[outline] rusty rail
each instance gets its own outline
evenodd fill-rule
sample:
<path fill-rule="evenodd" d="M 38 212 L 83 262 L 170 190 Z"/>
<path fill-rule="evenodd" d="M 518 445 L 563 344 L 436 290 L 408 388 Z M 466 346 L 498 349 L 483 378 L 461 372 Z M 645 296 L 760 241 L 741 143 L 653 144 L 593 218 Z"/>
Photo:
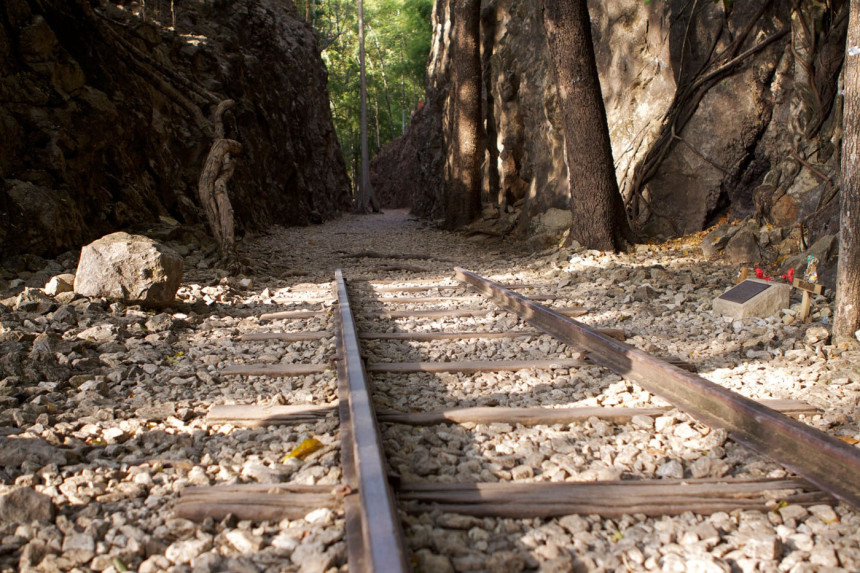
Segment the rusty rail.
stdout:
<path fill-rule="evenodd" d="M 411 571 L 407 564 L 404 539 L 393 494 L 388 482 L 388 473 L 366 377 L 359 350 L 359 342 L 342 272 L 339 268 L 336 272 L 336 290 L 338 302 L 336 334 L 340 404 L 342 423 L 342 455 L 345 467 L 344 476 L 351 489 L 357 487 L 359 503 L 355 503 L 355 495 L 348 494 L 345 501 L 347 528 L 348 532 L 362 533 L 358 543 L 354 535 L 348 535 L 348 546 L 350 571 L 385 572 L 397 573 Z"/>
<path fill-rule="evenodd" d="M 639 384 L 648 391 L 658 395 L 705 424 L 726 429 L 733 439 L 774 460 L 839 499 L 860 509 L 860 451 L 830 436 L 694 374 L 688 372 L 624 343 L 602 335 L 581 323 L 557 313 L 475 274 L 458 267 L 454 269 L 456 278 L 474 288 L 543 331 L 589 354 L 590 359 Z"/>

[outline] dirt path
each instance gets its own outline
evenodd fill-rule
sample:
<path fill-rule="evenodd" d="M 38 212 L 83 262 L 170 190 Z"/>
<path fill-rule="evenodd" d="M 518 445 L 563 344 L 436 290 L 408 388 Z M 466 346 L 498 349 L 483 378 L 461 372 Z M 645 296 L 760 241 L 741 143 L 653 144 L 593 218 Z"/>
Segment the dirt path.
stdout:
<path fill-rule="evenodd" d="M 410 216 L 407 210 L 386 210 L 383 214 L 365 215 L 348 214 L 337 220 L 321 225 L 292 228 L 276 228 L 265 234 L 250 238 L 242 243 L 241 252 L 251 260 L 251 271 L 257 275 L 279 277 L 305 273 L 307 278 L 330 280 L 336 268 L 342 268 L 348 278 L 373 274 L 382 279 L 393 271 L 426 277 L 450 274 L 454 265 L 487 270 L 505 265 L 505 259 L 499 253 L 499 239 L 480 235 L 468 239 L 459 234 L 442 231 Z M 385 266 L 399 266 L 401 270 L 385 270 Z"/>

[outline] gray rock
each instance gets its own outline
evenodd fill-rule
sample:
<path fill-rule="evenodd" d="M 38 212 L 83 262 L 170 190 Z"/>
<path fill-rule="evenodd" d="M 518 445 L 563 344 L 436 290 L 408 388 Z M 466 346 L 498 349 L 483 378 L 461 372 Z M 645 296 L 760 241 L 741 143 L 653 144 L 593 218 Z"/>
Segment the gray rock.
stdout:
<path fill-rule="evenodd" d="M 116 340 L 118 336 L 116 326 L 109 324 L 99 324 L 86 329 L 77 334 L 77 338 L 81 340 L 87 340 L 92 342 L 101 343 L 108 342 Z"/>
<path fill-rule="evenodd" d="M 167 419 L 168 417 L 176 415 L 176 406 L 171 402 L 166 402 L 151 406 L 147 406 L 139 408 L 135 412 L 137 416 L 142 419 L 157 421 L 162 421 Z"/>
<path fill-rule="evenodd" d="M 738 231 L 728 242 L 725 249 L 725 255 L 729 262 L 733 264 L 747 264 L 756 263 L 761 260 L 761 252 L 754 232 L 751 228 L 747 227 Z"/>
<path fill-rule="evenodd" d="M 5 468 L 20 467 L 23 463 L 28 462 L 37 466 L 43 466 L 50 463 L 65 464 L 67 459 L 64 453 L 45 441 L 39 438 L 0 437 L 0 458 Z"/>
<path fill-rule="evenodd" d="M 436 519 L 437 526 L 442 528 L 467 530 L 481 525 L 482 524 L 481 520 L 475 517 L 450 513 L 444 513 L 439 515 Z"/>
<path fill-rule="evenodd" d="M 80 295 L 72 291 L 73 292 L 65 292 L 57 294 L 54 298 L 58 302 L 62 304 L 68 304 L 80 298 Z"/>
<path fill-rule="evenodd" d="M 827 328 L 820 326 L 815 326 L 808 328 L 804 336 L 804 341 L 808 344 L 813 345 L 821 342 L 825 342 L 830 338 L 830 333 Z"/>
<path fill-rule="evenodd" d="M 649 284 L 638 285 L 634 290 L 633 295 L 634 300 L 642 302 L 651 300 L 657 297 L 660 294 Z"/>
<path fill-rule="evenodd" d="M 77 314 L 74 308 L 67 304 L 62 304 L 51 316 L 51 320 L 55 323 L 68 326 L 73 325 L 77 323 Z"/>
<path fill-rule="evenodd" d="M 246 531 L 235 529 L 224 532 L 224 537 L 235 549 L 241 553 L 254 553 L 260 550 L 263 545 L 263 539 Z"/>
<path fill-rule="evenodd" d="M 171 330 L 174 322 L 172 317 L 168 314 L 164 313 L 160 313 L 148 319 L 145 324 L 148 331 L 155 332 L 162 332 Z"/>
<path fill-rule="evenodd" d="M 541 215 L 531 222 L 535 225 L 535 234 L 557 234 L 569 229 L 572 221 L 572 215 L 570 209 L 564 209 L 550 208 Z"/>
<path fill-rule="evenodd" d="M 318 545 L 305 543 L 296 548 L 292 555 L 292 561 L 299 566 L 300 573 L 321 573 L 327 570 L 332 564 L 332 557 L 328 554 L 324 552 L 322 547 Z"/>
<path fill-rule="evenodd" d="M 70 292 L 74 292 L 74 275 L 70 274 L 54 275 L 47 283 L 44 288 L 46 294 L 53 297 L 61 293 Z"/>
<path fill-rule="evenodd" d="M 33 345 L 29 354 L 29 359 L 36 361 L 51 361 L 55 360 L 55 355 L 59 342 L 59 338 L 56 334 L 40 333 L 33 342 Z"/>
<path fill-rule="evenodd" d="M 55 306 L 55 302 L 40 290 L 35 288 L 25 288 L 17 297 L 15 305 L 15 309 L 22 312 L 32 312 L 40 314 L 44 314 L 52 310 Z"/>
<path fill-rule="evenodd" d="M 171 561 L 163 555 L 152 555 L 143 562 L 138 569 L 138 573 L 155 573 L 167 570 L 170 566 Z"/>
<path fill-rule="evenodd" d="M 783 546 L 781 540 L 775 535 L 764 533 L 754 533 L 745 537 L 739 544 L 743 549 L 744 553 L 748 556 L 755 559 L 772 560 L 779 558 L 782 553 Z"/>
<path fill-rule="evenodd" d="M 684 475 L 684 470 L 682 465 L 676 460 L 669 460 L 658 468 L 656 473 L 661 477 L 675 479 L 683 479 Z"/>
<path fill-rule="evenodd" d="M 212 539 L 207 537 L 203 539 L 193 539 L 176 541 L 167 548 L 164 555 L 172 562 L 176 564 L 182 564 L 191 562 L 196 557 L 212 548 Z"/>
<path fill-rule="evenodd" d="M 101 238 L 83 248 L 77 270 L 74 287 L 76 293 L 91 297 L 104 297 L 130 304 L 140 304 L 150 306 L 164 306 L 172 304 L 182 278 L 183 265 L 181 257 L 168 247 L 146 237 L 119 232 Z"/>
<path fill-rule="evenodd" d="M 708 233 L 702 241 L 700 246 L 705 257 L 710 257 L 722 251 L 726 246 L 731 238 L 739 229 L 739 227 L 724 226 L 717 227 L 717 228 Z"/>
<path fill-rule="evenodd" d="M 808 509 L 810 513 L 826 524 L 834 523 L 839 521 L 839 516 L 831 506 L 822 504 L 809 507 Z"/>
<path fill-rule="evenodd" d="M 29 567 L 37 565 L 40 563 L 47 553 L 47 547 L 45 541 L 40 539 L 33 539 L 23 547 L 19 560 L 19 570 L 26 571 Z"/>
<path fill-rule="evenodd" d="M 439 573 L 453 573 L 455 570 L 449 558 L 445 556 L 435 554 L 426 549 L 422 549 L 415 554 L 418 560 L 418 565 L 417 569 L 420 571 L 431 571 Z"/>
<path fill-rule="evenodd" d="M 62 548 L 63 556 L 79 564 L 89 562 L 94 557 L 95 551 L 95 540 L 91 535 L 83 533 L 75 533 L 64 537 Z"/>
<path fill-rule="evenodd" d="M 28 523 L 33 521 L 48 522 L 53 519 L 55 509 L 53 503 L 49 497 L 28 487 L 8 487 L 0 486 L 0 525 Z"/>

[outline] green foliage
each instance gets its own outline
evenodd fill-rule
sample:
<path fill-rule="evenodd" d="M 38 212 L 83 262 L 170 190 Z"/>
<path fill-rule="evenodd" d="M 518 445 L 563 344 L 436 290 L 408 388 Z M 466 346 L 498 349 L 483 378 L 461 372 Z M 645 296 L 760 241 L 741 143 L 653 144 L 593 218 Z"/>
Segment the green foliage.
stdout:
<path fill-rule="evenodd" d="M 423 97 L 426 68 L 432 33 L 431 21 L 432 0 L 364 0 L 368 98 L 368 134 L 371 156 L 392 139 L 401 135 L 408 125 L 411 112 Z M 335 126 L 351 176 L 360 172 L 359 83 L 357 12 L 355 0 L 307 0 L 310 4 L 299 2 L 297 7 L 301 15 L 307 15 L 318 34 L 323 58 L 329 73 L 328 87 Z"/>

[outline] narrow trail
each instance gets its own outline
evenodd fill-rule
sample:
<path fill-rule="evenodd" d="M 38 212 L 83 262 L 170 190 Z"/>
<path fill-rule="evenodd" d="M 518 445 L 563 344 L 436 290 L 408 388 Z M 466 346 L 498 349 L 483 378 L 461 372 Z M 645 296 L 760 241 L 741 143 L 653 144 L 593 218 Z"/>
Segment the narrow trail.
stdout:
<path fill-rule="evenodd" d="M 511 271 L 514 257 L 502 255 L 502 244 L 498 238 L 481 235 L 465 238 L 459 234 L 437 230 L 428 223 L 411 217 L 407 210 L 387 210 L 380 214 L 359 215 L 349 214 L 323 225 L 293 228 L 276 228 L 267 234 L 253 237 L 241 243 L 241 252 L 251 260 L 251 271 L 256 274 L 278 276 L 304 272 L 306 277 L 330 281 L 336 268 L 341 268 L 350 277 L 365 273 L 408 272 L 416 276 L 449 275 L 453 266 L 476 267 Z M 399 267 L 386 271 L 385 267 Z"/>

